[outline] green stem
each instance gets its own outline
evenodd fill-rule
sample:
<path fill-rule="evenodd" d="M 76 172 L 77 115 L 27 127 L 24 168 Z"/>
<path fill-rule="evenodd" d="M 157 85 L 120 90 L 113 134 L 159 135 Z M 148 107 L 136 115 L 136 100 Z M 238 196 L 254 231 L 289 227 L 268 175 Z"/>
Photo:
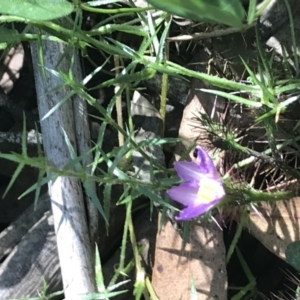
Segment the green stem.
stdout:
<path fill-rule="evenodd" d="M 124 225 L 124 229 L 123 234 L 121 248 L 120 259 L 119 266 L 115 272 L 115 273 L 111 281 L 111 284 L 115 284 L 116 280 L 117 282 L 118 276 L 122 273 L 126 273 L 124 272 L 125 266 L 125 260 L 126 256 L 125 256 L 127 240 L 128 234 L 129 224 L 131 217 L 131 205 L 127 205 L 126 208 L 126 216 Z M 132 203 L 132 200 L 130 200 L 129 203 Z"/>
<path fill-rule="evenodd" d="M 226 263 L 228 264 L 233 253 L 235 249 L 239 238 L 240 238 L 244 224 L 248 214 L 248 207 L 244 207 L 243 211 L 242 216 L 238 225 L 238 227 L 235 234 L 233 239 L 231 243 L 227 253 L 226 256 Z"/>
<path fill-rule="evenodd" d="M 146 278 L 146 286 L 148 290 L 151 297 L 151 300 L 159 300 L 159 299 L 156 294 L 154 290 L 150 280 L 148 276 Z"/>
<path fill-rule="evenodd" d="M 145 283 L 145 277 L 146 273 L 141 263 L 141 259 L 138 248 L 135 235 L 133 222 L 131 213 L 132 207 L 132 201 L 127 202 L 128 220 L 128 226 L 130 238 L 132 246 L 135 263 L 136 269 L 136 278 L 134 291 L 135 299 L 139 300 L 143 294 L 146 299 L 149 298 L 148 293 L 147 294 L 144 287 L 142 291 L 141 289 L 142 285 L 146 284 Z"/>
<path fill-rule="evenodd" d="M 226 186 L 226 195 L 220 203 L 219 205 L 222 206 L 227 203 L 237 202 L 243 205 L 254 203 L 265 202 L 274 202 L 279 201 L 288 200 L 296 196 L 297 196 L 297 191 L 280 191 L 272 192 L 258 191 L 253 189 L 239 188 L 241 187 Z"/>
<path fill-rule="evenodd" d="M 85 10 L 91 12 L 105 14 L 110 14 L 129 13 L 135 13 L 142 12 L 150 10 L 153 10 L 153 7 L 137 8 L 138 7 L 126 8 L 109 9 L 105 8 L 106 9 L 96 8 L 92 7 L 85 4 L 81 4 L 80 6 L 82 10 Z"/>

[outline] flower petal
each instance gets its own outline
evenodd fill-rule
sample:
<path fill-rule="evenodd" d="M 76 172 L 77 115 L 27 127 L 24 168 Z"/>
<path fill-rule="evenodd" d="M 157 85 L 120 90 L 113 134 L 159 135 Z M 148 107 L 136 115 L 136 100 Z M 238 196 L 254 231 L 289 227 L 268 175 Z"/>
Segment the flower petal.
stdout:
<path fill-rule="evenodd" d="M 196 146 L 194 154 L 196 154 L 199 166 L 199 170 L 201 173 L 211 177 L 212 178 L 218 178 L 218 175 L 216 169 L 212 160 L 206 151 L 200 146 Z"/>
<path fill-rule="evenodd" d="M 176 218 L 176 220 L 188 220 L 199 216 L 209 210 L 221 200 L 225 195 L 225 190 L 222 182 L 219 177 L 216 169 L 212 160 L 206 151 L 199 146 L 197 146 L 194 153 L 195 157 L 197 158 L 197 162 L 192 162 L 182 161 L 174 163 L 174 167 L 177 172 L 178 176 L 186 182 L 180 184 L 169 189 L 167 193 L 173 200 L 178 202 L 185 206 L 185 208 L 181 210 L 179 214 Z"/>
<path fill-rule="evenodd" d="M 197 191 L 198 198 L 196 203 L 200 204 L 203 203 L 208 203 L 215 200 L 223 198 L 225 195 L 225 190 L 222 182 L 220 179 L 216 180 L 217 179 L 211 179 L 206 177 L 201 180 L 199 186 L 198 193 Z"/>
<path fill-rule="evenodd" d="M 193 180 L 199 182 L 201 177 L 201 173 L 198 165 L 194 162 L 183 161 L 179 161 L 174 163 L 174 167 L 177 173 L 180 178 L 186 181 L 191 181 Z"/>
<path fill-rule="evenodd" d="M 191 205 L 184 209 L 180 211 L 179 215 L 176 217 L 174 218 L 178 221 L 185 220 L 187 220 L 198 217 L 199 216 L 211 209 L 219 200 L 218 198 L 217 200 L 207 203 L 202 203 L 196 206 Z"/>
<path fill-rule="evenodd" d="M 168 190 L 167 189 L 167 193 L 169 196 L 171 198 L 175 201 L 180 203 L 186 206 L 192 205 L 197 202 L 198 196 L 197 194 L 199 187 L 192 183 L 183 183 L 177 186 L 174 186 Z"/>
<path fill-rule="evenodd" d="M 224 187 L 224 185 L 222 181 L 220 180 L 216 180 L 215 185 L 214 194 L 215 192 L 215 199 L 219 199 L 219 200 L 223 198 L 226 194 Z"/>

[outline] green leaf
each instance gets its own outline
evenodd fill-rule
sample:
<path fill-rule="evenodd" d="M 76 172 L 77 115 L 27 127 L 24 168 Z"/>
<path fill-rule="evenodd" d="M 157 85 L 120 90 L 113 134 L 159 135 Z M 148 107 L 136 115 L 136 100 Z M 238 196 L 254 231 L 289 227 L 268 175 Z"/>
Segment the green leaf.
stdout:
<path fill-rule="evenodd" d="M 220 23 L 239 28 L 242 28 L 242 21 L 244 18 L 245 13 L 243 8 L 239 0 L 184 0 L 186 1 L 178 0 L 147 0 L 151 5 L 157 8 L 179 16 L 197 21 L 202 21 Z"/>
<path fill-rule="evenodd" d="M 255 16 L 256 10 L 257 0 L 250 0 L 249 3 L 248 14 L 247 19 L 247 23 L 249 24 L 253 24 L 251 23 L 255 20 L 256 14 Z"/>
<path fill-rule="evenodd" d="M 24 163 L 20 163 L 14 173 L 4 193 L 2 197 L 3 198 L 5 197 L 11 188 L 14 183 L 21 172 L 23 168 L 25 165 Z"/>
<path fill-rule="evenodd" d="M 102 267 L 101 262 L 99 249 L 97 244 L 95 244 L 96 248 L 95 253 L 95 270 L 96 284 L 98 288 L 98 291 L 101 292 L 105 291 L 104 277 L 103 276 Z"/>
<path fill-rule="evenodd" d="M 241 104 L 246 105 L 250 107 L 260 108 L 263 106 L 261 102 L 256 101 L 252 100 L 249 100 L 239 96 L 225 92 L 217 90 L 201 89 L 199 89 L 203 92 L 212 94 L 229 99 Z"/>
<path fill-rule="evenodd" d="M 2 26 L 0 28 L 0 43 L 6 42 L 9 43 L 15 42 L 15 43 L 21 40 L 21 36 L 18 32 L 17 30 L 13 29 L 9 29 Z M 1 7 L 0 9 L 1 11 Z"/>
<path fill-rule="evenodd" d="M 172 210 L 178 210 L 175 207 L 168 203 L 164 200 L 162 199 L 154 193 L 149 189 L 147 187 L 143 186 L 139 185 L 141 186 L 138 186 L 138 191 L 143 195 L 147 197 L 152 201 L 159 204 L 163 207 L 165 207 Z"/>
<path fill-rule="evenodd" d="M 300 241 L 296 241 L 291 243 L 287 246 L 286 253 L 286 258 L 287 262 L 297 270 L 300 271 Z"/>
<path fill-rule="evenodd" d="M 108 183 L 106 184 L 105 184 L 103 192 L 103 208 L 108 221 L 106 225 L 106 230 L 108 236 L 109 234 L 109 226 L 110 214 L 111 202 L 112 184 Z"/>
<path fill-rule="evenodd" d="M 10 0 L 8 1 L 1 1 L 0 13 L 12 15 L 32 20 L 49 20 L 58 18 L 66 16 L 70 14 L 73 10 L 73 5 L 69 2 L 65 0 Z"/>

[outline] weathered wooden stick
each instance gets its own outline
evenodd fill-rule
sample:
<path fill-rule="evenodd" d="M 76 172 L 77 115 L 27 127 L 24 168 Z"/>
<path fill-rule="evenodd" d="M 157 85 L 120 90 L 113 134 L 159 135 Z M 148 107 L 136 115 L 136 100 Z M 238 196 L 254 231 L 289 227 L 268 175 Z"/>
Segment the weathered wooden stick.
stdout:
<path fill-rule="evenodd" d="M 50 198 L 48 194 L 44 194 L 39 198 L 37 206 L 34 210 L 34 203 L 15 221 L 6 229 L 0 233 L 0 299 L 13 299 L 21 297 L 36 297 L 43 289 L 43 278 L 48 286 L 47 293 L 48 294 L 62 290 L 62 279 L 59 262 L 51 209 Z M 111 197 L 111 214 L 109 235 L 103 234 L 97 240 L 103 264 L 112 256 L 115 250 L 119 248 L 125 219 L 125 211 L 124 207 L 116 204 L 123 191 L 121 186 L 114 186 Z M 100 226 L 105 227 L 104 220 L 100 218 Z M 135 205 L 139 206 L 142 204 L 138 201 Z"/>
<path fill-rule="evenodd" d="M 66 140 L 66 135 L 77 155 L 79 142 L 76 138 L 87 138 L 82 136 L 84 129 L 80 134 L 76 134 L 76 128 L 75 123 L 79 122 L 80 126 L 84 126 L 85 121 L 80 121 L 80 117 L 87 118 L 82 114 L 74 114 L 75 110 L 81 108 L 73 106 L 79 101 L 66 100 L 60 107 L 59 103 L 67 97 L 70 91 L 56 72 L 62 71 L 65 75 L 71 71 L 76 79 L 81 78 L 78 55 L 77 50 L 71 51 L 67 44 L 48 41 L 42 41 L 44 68 L 42 68 L 39 59 L 39 45 L 35 41 L 31 45 L 39 114 L 42 119 L 54 106 L 59 105 L 51 115 L 41 121 L 41 129 L 43 137 L 43 146 L 45 154 L 50 162 L 55 166 L 60 169 L 70 162 L 72 158 Z M 49 192 L 54 219 L 54 224 L 57 240 L 57 244 L 66 300 L 74 300 L 87 293 L 96 292 L 93 254 L 84 202 L 84 196 L 81 183 L 78 179 L 61 176 L 48 182 Z M 81 151 L 85 146 L 79 146 Z M 56 70 L 55 74 L 49 70 Z"/>

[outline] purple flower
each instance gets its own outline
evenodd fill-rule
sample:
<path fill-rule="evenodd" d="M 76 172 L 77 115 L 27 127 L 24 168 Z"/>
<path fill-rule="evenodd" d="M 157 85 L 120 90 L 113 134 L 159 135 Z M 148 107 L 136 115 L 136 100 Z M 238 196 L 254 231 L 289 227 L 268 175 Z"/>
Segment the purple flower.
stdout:
<path fill-rule="evenodd" d="M 185 208 L 181 210 L 179 214 L 176 218 L 176 220 L 186 220 L 197 217 L 209 210 L 225 196 L 225 192 L 223 184 L 211 159 L 207 152 L 203 150 L 200 146 L 196 146 L 194 154 L 198 162 L 180 161 L 174 163 L 174 167 L 179 177 L 185 181 L 179 185 L 174 186 L 167 191 L 167 193 L 173 200 L 178 202 L 185 206 Z"/>

